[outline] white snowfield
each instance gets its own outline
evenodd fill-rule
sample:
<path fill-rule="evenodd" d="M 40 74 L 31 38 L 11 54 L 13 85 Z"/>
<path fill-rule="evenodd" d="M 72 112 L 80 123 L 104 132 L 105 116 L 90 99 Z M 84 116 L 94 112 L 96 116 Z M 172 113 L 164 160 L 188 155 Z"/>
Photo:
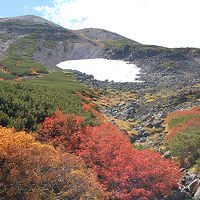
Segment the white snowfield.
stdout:
<path fill-rule="evenodd" d="M 138 76 L 140 74 L 140 70 L 136 65 L 132 64 L 128 64 L 124 61 L 118 60 L 110 60 L 104 59 L 98 58 L 100 59 L 93 59 L 75 60 L 71 60 L 62 62 L 57 65 L 59 67 L 63 69 L 69 69 L 76 70 L 89 75 L 93 75 L 95 79 L 102 81 L 109 80 L 107 81 L 122 82 L 140 82 L 135 80 Z"/>

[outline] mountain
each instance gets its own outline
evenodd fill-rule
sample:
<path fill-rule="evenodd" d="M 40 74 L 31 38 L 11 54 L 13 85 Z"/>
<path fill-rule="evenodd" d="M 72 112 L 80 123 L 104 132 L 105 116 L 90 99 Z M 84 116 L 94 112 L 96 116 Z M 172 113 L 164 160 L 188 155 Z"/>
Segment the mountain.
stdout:
<path fill-rule="evenodd" d="M 0 153 L 0 170 L 0 199 L 78 199 L 135 199 L 200 199 L 200 106 L 200 49 L 194 48 L 168 48 L 151 45 L 144 45 L 107 30 L 90 28 L 79 30 L 69 30 L 37 16 L 29 15 L 11 18 L 0 18 L 0 141 Z M 136 65 L 141 68 L 140 78 L 142 82 L 134 83 L 119 83 L 95 80 L 93 76 L 78 72 L 63 72 L 56 64 L 67 59 L 102 58 L 127 61 Z M 179 164 L 180 169 L 175 165 Z M 179 180 L 183 184 L 178 184 Z"/>
<path fill-rule="evenodd" d="M 124 60 L 138 65 L 141 69 L 141 74 L 140 79 L 146 83 L 144 87 L 153 87 L 159 85 L 172 86 L 176 85 L 180 87 L 188 85 L 193 85 L 199 83 L 200 71 L 200 50 L 195 48 L 168 48 L 150 45 L 144 45 L 115 33 L 101 29 L 90 28 L 79 30 L 70 30 L 37 16 L 28 15 L 11 18 L 1 18 L 0 21 L 0 68 L 1 66 L 0 77 L 10 79 L 17 76 L 21 76 L 39 73 L 47 73 L 46 67 L 51 70 L 59 69 L 55 65 L 62 61 L 77 59 L 99 58 L 116 59 Z"/>
<path fill-rule="evenodd" d="M 103 29 L 91 28 L 87 28 L 83 29 L 75 31 L 74 32 L 84 37 L 86 37 L 91 40 L 98 42 L 98 41 L 108 45 L 116 42 L 123 44 L 123 43 L 131 45 L 138 45 L 139 43 L 137 42 L 122 36 L 113 32 L 108 31 Z"/>
<path fill-rule="evenodd" d="M 28 16 L 23 16 L 11 18 L 6 18 L 0 19 L 0 39 L 1 37 L 0 45 L 0 58 L 3 59 L 8 51 L 11 55 L 16 53 L 21 56 L 23 53 L 19 48 L 15 49 L 13 53 L 12 46 L 16 44 L 19 46 L 26 40 L 28 42 L 33 44 L 26 47 L 29 49 L 34 49 L 29 56 L 31 56 L 32 60 L 46 66 L 51 69 L 56 69 L 56 64 L 60 62 L 65 60 L 78 59 L 95 58 L 102 57 L 104 51 L 103 48 L 106 44 L 103 42 L 113 42 L 136 43 L 133 41 L 128 39 L 114 33 L 109 32 L 104 30 L 96 29 L 92 29 L 92 31 L 89 31 L 90 35 L 88 36 L 87 31 L 79 30 L 81 31 L 74 31 L 66 29 L 49 21 L 39 17 L 30 15 L 26 15 Z M 94 36 L 97 31 L 99 34 L 98 38 L 90 37 L 90 36 Z M 107 37 L 109 35 L 110 40 L 103 40 L 103 37 Z M 28 52 L 27 48 L 25 51 Z"/>

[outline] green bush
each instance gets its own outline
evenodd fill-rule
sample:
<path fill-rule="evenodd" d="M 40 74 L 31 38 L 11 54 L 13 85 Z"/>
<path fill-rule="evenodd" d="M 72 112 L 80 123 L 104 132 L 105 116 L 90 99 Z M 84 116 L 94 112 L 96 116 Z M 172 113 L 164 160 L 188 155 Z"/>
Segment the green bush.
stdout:
<path fill-rule="evenodd" d="M 56 111 L 60 109 L 63 113 L 70 114 L 81 115 L 85 120 L 85 124 L 95 125 L 99 123 L 96 120 L 96 116 L 83 110 L 82 105 L 82 101 L 86 101 L 75 93 L 76 91 L 82 94 L 89 90 L 87 87 L 83 86 L 79 83 L 71 79 L 71 75 L 69 76 L 61 72 L 56 72 L 44 76 L 41 78 L 36 78 L 29 81 L 18 82 L 14 82 L 0 81 L 0 125 L 4 126 L 13 127 L 18 130 L 25 129 L 29 131 L 37 131 L 40 125 L 40 123 L 44 121 L 45 117 L 50 116 Z M 93 93 L 92 91 L 89 92 Z"/>
<path fill-rule="evenodd" d="M 196 126 L 197 127 L 185 127 L 184 132 L 178 132 L 174 138 L 172 139 L 171 148 L 170 148 L 172 156 L 173 156 L 177 157 L 179 161 L 180 161 L 182 166 L 189 165 L 193 165 L 198 159 L 198 162 L 197 162 L 199 166 L 200 152 L 200 127 Z"/>

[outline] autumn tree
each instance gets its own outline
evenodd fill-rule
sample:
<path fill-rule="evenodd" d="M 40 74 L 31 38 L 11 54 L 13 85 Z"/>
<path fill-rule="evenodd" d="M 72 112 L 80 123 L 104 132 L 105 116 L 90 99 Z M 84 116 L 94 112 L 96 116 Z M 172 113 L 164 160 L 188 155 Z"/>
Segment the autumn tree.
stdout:
<path fill-rule="evenodd" d="M 106 199 L 106 195 L 102 187 L 98 182 L 96 175 L 92 169 L 87 169 L 83 160 L 79 157 L 75 155 L 67 153 L 61 153 L 52 146 L 36 142 L 33 136 L 24 132 L 14 132 L 14 130 L 0 127 L 0 198 L 3 199 L 37 200 L 42 199 L 69 199 L 75 200 L 79 199 L 83 200 L 90 199 L 99 199 L 101 200 Z"/>

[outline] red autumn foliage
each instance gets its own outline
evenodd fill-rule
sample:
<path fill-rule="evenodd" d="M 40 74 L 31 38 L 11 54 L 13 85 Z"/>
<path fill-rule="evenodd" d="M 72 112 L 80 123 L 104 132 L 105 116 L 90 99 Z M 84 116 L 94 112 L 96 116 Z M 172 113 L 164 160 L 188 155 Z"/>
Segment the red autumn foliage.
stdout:
<path fill-rule="evenodd" d="M 54 115 L 50 117 L 47 117 L 41 127 L 39 133 L 39 140 L 45 142 L 49 142 L 55 147 L 59 146 L 63 146 L 66 151 L 72 151 L 76 149 L 78 149 L 80 136 L 81 130 L 82 129 L 81 125 L 83 122 L 83 118 L 80 116 L 72 116 L 65 114 L 63 114 L 60 110 L 56 111 Z"/>
<path fill-rule="evenodd" d="M 172 140 L 176 135 L 176 133 L 180 132 L 184 132 L 184 129 L 187 127 L 200 127 L 200 106 L 196 106 L 198 107 L 194 107 L 188 110 L 179 111 L 175 111 L 171 113 L 169 113 L 166 119 L 166 123 L 168 124 L 168 130 L 169 132 L 165 140 L 165 142 L 171 142 Z M 175 123 L 170 127 L 169 125 L 172 120 L 179 117 L 182 117 L 183 120 L 177 121 L 177 123 Z"/>
<path fill-rule="evenodd" d="M 89 104 L 85 103 L 87 102 L 82 102 L 83 110 L 86 110 L 84 111 L 88 112 L 92 111 L 92 109 Z"/>
<path fill-rule="evenodd" d="M 106 186 L 112 199 L 134 199 L 138 198 L 143 199 L 154 199 L 155 196 L 169 194 L 173 187 L 177 187 L 177 179 L 180 179 L 182 175 L 177 166 L 169 160 L 163 160 L 160 154 L 150 150 L 140 151 L 133 149 L 129 141 L 129 138 L 125 135 L 115 126 L 110 124 L 103 123 L 97 127 L 87 127 L 85 131 L 87 132 L 87 137 L 84 138 L 81 144 L 81 148 L 80 155 L 85 159 L 89 166 L 95 169 L 101 182 Z"/>
<path fill-rule="evenodd" d="M 180 116 L 185 116 L 196 115 L 200 115 L 200 106 L 195 106 L 197 107 L 194 107 L 188 110 L 178 111 L 176 111 L 169 113 L 166 119 L 166 123 L 168 123 L 174 118 Z"/>
<path fill-rule="evenodd" d="M 95 105 L 93 103 L 89 103 L 87 104 L 86 102 L 82 102 L 83 110 L 86 110 L 84 111 L 88 112 L 92 111 L 93 113 L 97 118 L 97 120 L 101 121 L 106 118 L 104 116 L 100 111 L 95 110 Z"/>
<path fill-rule="evenodd" d="M 102 122 L 100 126 L 93 127 L 89 125 L 83 128 L 81 125 L 82 121 L 81 117 L 75 117 L 71 118 L 67 115 L 63 115 L 61 111 L 57 111 L 51 118 L 46 118 L 39 133 L 41 138 L 45 141 L 50 141 L 56 146 L 60 145 L 64 146 L 66 151 L 77 152 L 86 162 L 88 166 L 93 168 L 97 172 L 99 180 L 107 189 L 109 193 L 110 199 L 128 199 L 126 200 L 135 199 L 154 199 L 170 193 L 173 187 L 177 187 L 177 180 L 181 178 L 182 174 L 177 166 L 169 160 L 163 160 L 160 154 L 150 150 L 140 151 L 133 149 L 128 137 L 117 127 L 111 124 L 105 123 Z"/>

